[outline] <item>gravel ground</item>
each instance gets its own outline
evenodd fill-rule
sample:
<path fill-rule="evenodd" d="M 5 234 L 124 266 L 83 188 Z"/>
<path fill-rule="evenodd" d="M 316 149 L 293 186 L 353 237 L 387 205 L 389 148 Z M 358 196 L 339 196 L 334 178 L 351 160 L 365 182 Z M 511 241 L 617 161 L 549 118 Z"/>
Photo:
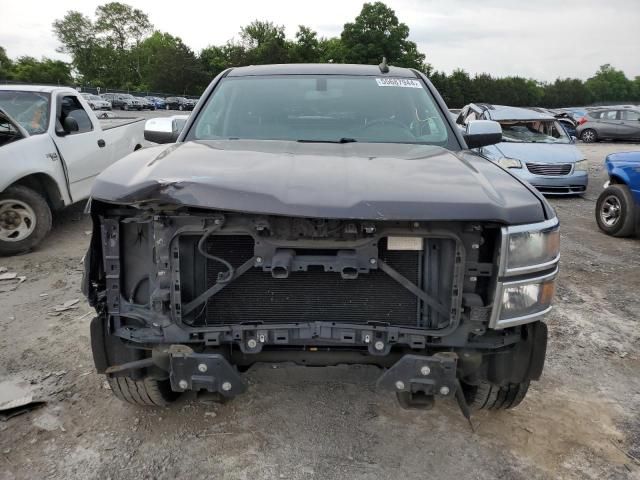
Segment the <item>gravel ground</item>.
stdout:
<path fill-rule="evenodd" d="M 105 386 L 104 378 L 94 372 L 89 345 L 89 323 L 92 312 L 80 294 L 81 260 L 88 244 L 89 222 L 81 204 L 57 214 L 52 233 L 35 253 L 0 260 L 0 265 L 27 277 L 14 291 L 0 293 L 0 382 L 0 388 L 28 387 L 47 400 L 47 406 L 0 423 L 0 480 L 40 478 L 72 479 L 185 478 L 385 479 L 410 478 L 544 479 L 549 478 L 603 479 L 640 478 L 640 328 L 640 240 L 609 238 L 598 231 L 592 211 L 605 178 L 601 163 L 608 152 L 640 149 L 638 145 L 617 144 L 579 145 L 590 161 L 591 184 L 585 197 L 552 200 L 562 223 L 562 263 L 555 309 L 547 318 L 551 335 L 546 367 L 542 380 L 534 384 L 527 399 L 514 411 L 475 414 L 473 433 L 453 402 L 440 402 L 432 412 L 402 411 L 392 395 L 376 392 L 374 386 L 379 371 L 371 367 L 306 368 L 291 366 L 261 366 L 248 371 L 249 393 L 223 405 L 206 405 L 188 396 L 169 409 L 144 410 L 119 402 Z M 79 298 L 75 309 L 51 316 L 54 305 Z"/>

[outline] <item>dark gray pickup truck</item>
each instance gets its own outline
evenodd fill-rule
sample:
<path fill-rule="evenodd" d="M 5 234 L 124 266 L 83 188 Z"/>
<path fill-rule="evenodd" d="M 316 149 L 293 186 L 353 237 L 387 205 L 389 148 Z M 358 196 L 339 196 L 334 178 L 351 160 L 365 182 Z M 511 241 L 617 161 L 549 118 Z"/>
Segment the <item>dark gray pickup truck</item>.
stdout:
<path fill-rule="evenodd" d="M 209 392 L 223 401 L 247 390 L 242 372 L 257 362 L 294 362 L 301 365 L 372 364 L 382 368 L 377 387 L 395 392 L 403 408 L 429 408 L 436 397 L 457 399 L 465 414 L 476 408 L 510 408 L 522 402 L 530 382 L 542 375 L 548 331 L 541 319 L 551 308 L 559 257 L 558 219 L 540 194 L 504 169 L 468 150 L 501 141 L 500 125 L 489 121 L 470 122 L 463 133 L 452 123 L 443 100 L 426 77 L 416 70 L 377 66 L 327 64 L 254 66 L 227 70 L 214 79 L 182 129 L 173 118 L 149 120 L 146 139 L 167 144 L 135 152 L 101 173 L 94 185 L 90 207 L 94 228 L 85 264 L 84 292 L 98 313 L 91 325 L 91 340 L 96 369 L 106 375 L 115 396 L 138 405 L 165 405 L 186 390 Z"/>

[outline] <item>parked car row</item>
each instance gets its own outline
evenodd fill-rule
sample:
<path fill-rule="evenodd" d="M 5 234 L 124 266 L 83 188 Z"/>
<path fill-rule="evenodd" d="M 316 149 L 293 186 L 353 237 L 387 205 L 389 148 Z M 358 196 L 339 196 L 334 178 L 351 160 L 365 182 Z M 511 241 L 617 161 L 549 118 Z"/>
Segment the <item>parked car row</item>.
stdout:
<path fill-rule="evenodd" d="M 114 109 L 129 110 L 153 110 L 160 109 L 186 111 L 191 111 L 196 106 L 197 100 L 181 97 L 169 97 L 165 98 L 154 96 L 137 97 L 130 94 L 118 93 L 105 93 L 101 95 L 96 95 L 86 92 L 81 94 L 90 106 L 92 110 L 110 110 Z"/>

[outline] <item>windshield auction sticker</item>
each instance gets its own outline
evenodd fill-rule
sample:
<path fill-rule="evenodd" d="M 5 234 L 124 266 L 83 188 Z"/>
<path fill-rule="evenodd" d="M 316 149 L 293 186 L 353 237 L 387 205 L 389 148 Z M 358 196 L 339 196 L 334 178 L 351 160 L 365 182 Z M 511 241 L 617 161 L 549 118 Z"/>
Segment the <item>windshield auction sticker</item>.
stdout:
<path fill-rule="evenodd" d="M 377 86 L 384 87 L 390 87 L 413 88 L 423 88 L 420 82 L 416 80 L 403 78 L 376 78 Z"/>

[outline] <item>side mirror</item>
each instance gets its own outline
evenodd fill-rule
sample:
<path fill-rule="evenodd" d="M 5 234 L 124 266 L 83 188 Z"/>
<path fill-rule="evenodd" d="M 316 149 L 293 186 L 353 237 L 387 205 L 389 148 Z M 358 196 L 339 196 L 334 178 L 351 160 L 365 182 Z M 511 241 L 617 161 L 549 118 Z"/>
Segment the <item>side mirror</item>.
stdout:
<path fill-rule="evenodd" d="M 470 149 L 491 145 L 502 142 L 502 128 L 498 122 L 487 120 L 474 120 L 467 123 L 466 131 L 463 136 L 467 145 Z"/>
<path fill-rule="evenodd" d="M 177 139 L 189 116 L 183 115 L 177 115 L 170 117 L 162 117 L 149 119 L 145 123 L 144 136 L 145 140 L 159 144 L 174 143 Z"/>
<path fill-rule="evenodd" d="M 64 119 L 62 127 L 65 134 L 68 134 L 79 131 L 79 125 L 76 119 L 68 115 Z"/>

